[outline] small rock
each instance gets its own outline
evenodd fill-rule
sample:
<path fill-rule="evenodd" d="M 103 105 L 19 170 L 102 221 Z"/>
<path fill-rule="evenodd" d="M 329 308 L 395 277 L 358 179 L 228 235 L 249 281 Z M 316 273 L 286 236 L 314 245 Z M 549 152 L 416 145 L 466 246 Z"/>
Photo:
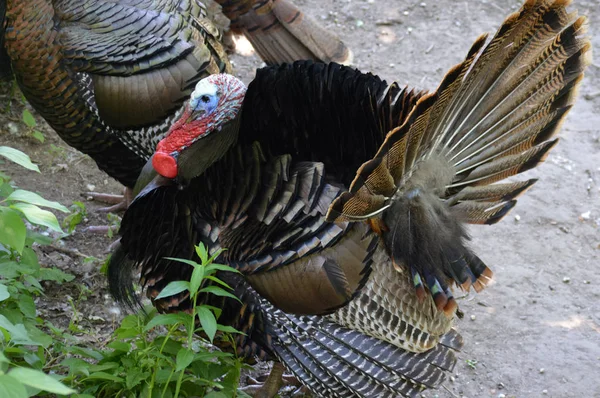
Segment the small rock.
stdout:
<path fill-rule="evenodd" d="M 501 382 L 497 384 L 497 388 L 500 390 L 504 389 L 505 385 Z"/>
<path fill-rule="evenodd" d="M 364 24 L 365 23 L 361 20 L 356 20 L 356 27 L 362 27 Z"/>
<path fill-rule="evenodd" d="M 506 398 L 506 395 L 501 393 L 501 394 L 498 395 L 498 398 Z"/>
<path fill-rule="evenodd" d="M 86 187 L 88 191 L 94 191 L 95 189 L 95 185 L 91 184 L 87 184 Z"/>
<path fill-rule="evenodd" d="M 520 215 L 516 214 L 514 218 L 516 219 L 514 220 L 518 222 L 519 221 L 520 221 L 521 218 Z"/>
<path fill-rule="evenodd" d="M 88 201 L 92 201 L 95 199 L 91 196 L 87 196 L 86 199 Z"/>
<path fill-rule="evenodd" d="M 421 2 L 420 5 L 422 7 L 426 7 L 426 3 L 425 2 Z"/>
<path fill-rule="evenodd" d="M 582 213 L 579 218 L 581 219 L 579 220 L 589 220 L 591 215 L 591 211 L 587 211 L 587 212 Z"/>
<path fill-rule="evenodd" d="M 544 368 L 540 368 L 539 371 L 540 374 L 544 374 L 545 373 L 545 369 Z"/>
<path fill-rule="evenodd" d="M 527 316 L 520 316 L 519 319 L 524 320 L 528 319 L 527 318 Z"/>
<path fill-rule="evenodd" d="M 563 226 L 559 227 L 559 229 L 563 232 L 567 234 L 571 232 L 570 231 L 567 227 Z"/>
<path fill-rule="evenodd" d="M 589 284 L 592 283 L 588 280 L 584 280 L 583 283 L 585 284 Z"/>
<path fill-rule="evenodd" d="M 549 290 L 553 291 L 556 289 L 551 285 L 548 286 Z"/>
<path fill-rule="evenodd" d="M 543 389 L 542 394 L 547 395 L 548 394 L 548 390 L 544 390 Z"/>
<path fill-rule="evenodd" d="M 473 322 L 474 321 L 476 320 L 476 315 L 471 315 L 470 318 Z"/>
<path fill-rule="evenodd" d="M 562 281 L 564 282 L 562 283 L 570 283 L 571 280 L 570 277 L 564 277 Z"/>
<path fill-rule="evenodd" d="M 409 11 L 405 11 L 404 10 L 403 15 L 408 16 L 409 15 Z"/>

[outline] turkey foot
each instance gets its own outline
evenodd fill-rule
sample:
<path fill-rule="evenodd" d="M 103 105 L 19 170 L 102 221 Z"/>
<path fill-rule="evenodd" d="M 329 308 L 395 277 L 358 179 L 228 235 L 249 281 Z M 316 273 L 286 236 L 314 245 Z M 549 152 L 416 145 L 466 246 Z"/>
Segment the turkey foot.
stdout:
<path fill-rule="evenodd" d="M 280 362 L 274 362 L 272 369 L 263 384 L 249 377 L 252 384 L 242 388 L 243 391 L 251 395 L 255 398 L 272 398 L 277 394 L 282 386 L 287 385 L 292 385 L 296 386 L 301 384 L 293 375 L 283 375 L 285 368 Z"/>
<path fill-rule="evenodd" d="M 106 213 L 112 212 L 113 213 L 124 211 L 127 209 L 133 198 L 133 191 L 130 187 L 125 187 L 123 195 L 119 195 L 109 194 L 94 192 L 86 192 L 85 195 L 93 200 L 111 205 L 112 206 L 103 207 L 96 210 L 97 212 Z"/>

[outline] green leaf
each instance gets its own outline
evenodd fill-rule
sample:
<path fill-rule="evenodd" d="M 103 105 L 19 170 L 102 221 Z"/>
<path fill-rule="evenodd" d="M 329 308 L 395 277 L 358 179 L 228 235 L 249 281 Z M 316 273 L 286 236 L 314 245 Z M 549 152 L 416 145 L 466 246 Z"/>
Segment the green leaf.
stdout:
<path fill-rule="evenodd" d="M 204 398 L 226 398 L 229 396 L 221 392 L 215 391 L 213 391 L 204 396 Z"/>
<path fill-rule="evenodd" d="M 7 319 L 4 315 L 0 315 L 0 327 L 6 329 L 10 335 L 10 339 L 13 344 L 20 345 L 41 345 L 41 344 L 31 339 L 28 332 L 23 324 L 14 324 Z"/>
<path fill-rule="evenodd" d="M 192 273 L 189 284 L 189 290 L 191 295 L 193 296 L 197 293 L 200 286 L 204 278 L 204 269 L 202 266 L 199 266 L 195 267 Z"/>
<path fill-rule="evenodd" d="M 186 348 L 181 348 L 177 354 L 176 357 L 176 367 L 175 372 L 178 372 L 188 367 L 194 358 L 194 352 Z"/>
<path fill-rule="evenodd" d="M 185 323 L 188 319 L 188 315 L 182 314 L 175 313 L 171 314 L 161 314 L 156 316 L 144 327 L 144 331 L 147 331 L 157 326 L 162 325 L 173 325 L 179 323 Z"/>
<path fill-rule="evenodd" d="M 26 228 L 24 223 L 19 214 L 13 210 L 5 207 L 0 207 L 0 243 L 5 245 L 15 250 L 20 253 L 22 253 L 25 244 L 26 232 Z"/>
<path fill-rule="evenodd" d="M 40 143 L 44 143 L 45 142 L 45 138 L 43 134 L 39 131 L 38 130 L 34 130 L 32 133 L 32 137 L 39 141 Z"/>
<path fill-rule="evenodd" d="M 29 396 L 24 385 L 14 378 L 8 375 L 0 375 L 0 397 L 7 398 L 26 398 Z"/>
<path fill-rule="evenodd" d="M 211 275 L 209 275 L 205 276 L 205 279 L 208 279 L 216 283 L 221 285 L 230 290 L 232 290 L 232 288 L 226 283 L 215 277 Z"/>
<path fill-rule="evenodd" d="M 33 224 L 45 226 L 55 231 L 59 232 L 63 232 L 61 228 L 55 215 L 49 211 L 41 209 L 40 207 L 26 203 L 17 202 L 10 205 L 11 209 L 16 209 L 22 212 L 27 219 Z"/>
<path fill-rule="evenodd" d="M 124 381 L 123 378 L 119 377 L 103 372 L 95 372 L 88 377 L 88 379 L 105 380 L 121 383 Z"/>
<path fill-rule="evenodd" d="M 107 345 L 107 346 L 112 349 L 116 351 L 129 352 L 130 348 L 131 350 L 131 345 L 128 343 L 123 342 L 119 341 L 114 341 Z"/>
<path fill-rule="evenodd" d="M 35 119 L 29 110 L 25 109 L 24 109 L 22 113 L 22 119 L 25 124 L 29 127 L 32 128 L 36 126 L 37 124 Z"/>
<path fill-rule="evenodd" d="M 76 391 L 64 385 L 64 384 L 50 376 L 40 371 L 27 368 L 13 368 L 8 373 L 8 375 L 18 380 L 25 385 L 52 393 L 64 395 L 75 393 Z"/>
<path fill-rule="evenodd" d="M 3 301 L 9 298 L 10 296 L 10 294 L 7 287 L 4 285 L 0 283 L 0 301 Z"/>
<path fill-rule="evenodd" d="M 69 374 L 81 374 L 85 376 L 89 376 L 89 368 L 90 364 L 82 359 L 74 358 L 67 358 L 61 362 L 61 366 L 67 366 L 69 369 Z"/>
<path fill-rule="evenodd" d="M 40 172 L 38 166 L 32 163 L 28 155 L 16 149 L 9 147 L 4 146 L 0 146 L 0 156 L 3 156 L 8 159 L 27 169 L 35 171 Z"/>
<path fill-rule="evenodd" d="M 159 299 L 175 295 L 189 289 L 189 282 L 185 281 L 173 281 L 168 284 L 160 293 L 155 299 Z"/>
<path fill-rule="evenodd" d="M 36 193 L 24 190 L 17 189 L 6 198 L 7 201 L 16 201 L 23 202 L 39 206 L 46 207 L 58 210 L 65 213 L 69 212 L 68 208 L 55 201 L 50 201 L 45 199 Z"/>
<path fill-rule="evenodd" d="M 213 263 L 208 265 L 204 268 L 206 273 L 211 273 L 215 271 L 221 271 L 238 273 L 240 272 L 236 269 L 227 265 Z"/>
<path fill-rule="evenodd" d="M 223 325 L 218 324 L 217 327 L 218 330 L 226 333 L 235 334 L 233 333 L 240 334 L 246 334 L 242 332 L 234 328 L 234 327 Z"/>
<path fill-rule="evenodd" d="M 211 343 L 212 343 L 217 330 L 217 323 L 216 319 L 214 315 L 210 310 L 203 306 L 200 306 L 196 308 L 201 325 L 209 339 Z"/>
<path fill-rule="evenodd" d="M 59 269 L 55 268 L 41 268 L 39 271 L 39 279 L 45 281 L 52 281 L 60 283 L 65 282 L 69 282 L 74 280 L 75 276 L 64 272 Z"/>
<path fill-rule="evenodd" d="M 200 258 L 203 265 L 207 265 L 208 261 L 208 252 L 206 247 L 201 241 L 195 248 L 197 254 L 199 258 Z"/>
<path fill-rule="evenodd" d="M 30 295 L 26 294 L 21 294 L 18 299 L 18 304 L 19 308 L 23 314 L 27 317 L 31 318 L 35 318 L 36 316 L 36 310 L 35 305 L 33 299 Z"/>
<path fill-rule="evenodd" d="M 201 265 L 192 260 L 183 259 L 179 258 L 169 257 L 165 257 L 165 259 L 179 262 L 187 264 L 195 268 L 196 267 L 200 266 Z"/>
<path fill-rule="evenodd" d="M 229 292 L 228 292 L 222 288 L 217 286 L 209 286 L 204 288 L 199 291 L 201 293 L 210 293 L 219 296 L 232 298 L 236 300 L 241 302 L 238 297 Z"/>

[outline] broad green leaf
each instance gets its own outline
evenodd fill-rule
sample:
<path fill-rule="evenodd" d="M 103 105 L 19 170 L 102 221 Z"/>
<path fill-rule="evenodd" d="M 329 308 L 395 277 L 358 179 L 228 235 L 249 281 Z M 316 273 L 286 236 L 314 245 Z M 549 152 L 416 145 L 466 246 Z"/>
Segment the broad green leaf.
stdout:
<path fill-rule="evenodd" d="M 168 284 L 160 293 L 155 299 L 159 299 L 175 295 L 189 289 L 189 282 L 185 281 L 173 281 Z"/>
<path fill-rule="evenodd" d="M 209 339 L 211 343 L 212 343 L 217 330 L 217 323 L 216 319 L 214 315 L 210 310 L 203 306 L 200 306 L 196 308 L 201 325 Z"/>
<path fill-rule="evenodd" d="M 39 141 L 40 143 L 44 143 L 45 141 L 45 139 L 44 134 L 37 130 L 34 130 L 32 133 L 32 137 Z"/>
<path fill-rule="evenodd" d="M 76 358 L 67 358 L 61 362 L 61 366 L 67 366 L 69 369 L 69 374 L 82 374 L 89 377 L 89 368 L 90 364 L 82 359 Z"/>
<path fill-rule="evenodd" d="M 176 357 L 176 367 L 175 371 L 178 372 L 188 367 L 194 358 L 194 352 L 186 348 L 181 348 L 177 354 Z"/>
<path fill-rule="evenodd" d="M 8 375 L 0 375 L 0 397 L 7 398 L 27 398 L 28 396 L 25 386 L 16 379 Z"/>
<path fill-rule="evenodd" d="M 76 391 L 66 386 L 62 383 L 54 378 L 40 371 L 32 369 L 19 367 L 11 369 L 7 374 L 18 380 L 25 385 L 43 390 L 52 393 L 64 395 L 75 393 Z"/>
<path fill-rule="evenodd" d="M 3 156 L 8 159 L 14 162 L 27 169 L 35 171 L 40 172 L 38 166 L 32 163 L 28 155 L 16 149 L 9 147 L 4 146 L 0 146 L 0 156 Z"/>
<path fill-rule="evenodd" d="M 22 119 L 25 124 L 29 127 L 32 128 L 36 126 L 37 124 L 34 117 L 33 116 L 29 110 L 25 109 L 24 109 L 22 113 Z"/>
<path fill-rule="evenodd" d="M 131 390 L 134 387 L 140 384 L 140 382 L 147 379 L 151 376 L 150 372 L 143 372 L 139 369 L 135 368 L 135 369 L 128 370 L 126 378 L 126 385 L 127 389 Z"/>
<path fill-rule="evenodd" d="M 0 301 L 3 301 L 10 297 L 10 293 L 8 292 L 8 288 L 4 285 L 0 283 Z"/>
<path fill-rule="evenodd" d="M 131 344 L 120 341 L 114 341 L 107 345 L 107 346 L 112 349 L 116 351 L 129 352 L 130 348 L 131 350 Z"/>
<path fill-rule="evenodd" d="M 29 222 L 33 223 L 33 224 L 45 226 L 55 231 L 59 232 L 63 232 L 61 228 L 55 215 L 49 211 L 41 209 L 40 207 L 26 203 L 17 202 L 10 205 L 11 209 L 16 209 L 22 212 Z"/>
<path fill-rule="evenodd" d="M 209 286 L 204 288 L 199 291 L 201 293 L 210 293 L 219 296 L 232 298 L 240 302 L 239 298 L 232 294 L 232 293 L 228 292 L 222 288 L 217 286 Z"/>
<path fill-rule="evenodd" d="M 6 198 L 7 202 L 8 200 L 23 202 L 39 206 L 46 207 L 58 210 L 65 213 L 69 212 L 68 208 L 55 201 L 50 201 L 45 199 L 36 193 L 24 190 L 17 189 Z"/>
<path fill-rule="evenodd" d="M 98 360 L 98 361 L 103 359 L 105 357 L 99 351 L 92 349 L 83 347 L 73 346 L 72 347 L 68 347 L 68 351 L 74 354 L 82 355 L 82 356 L 93 359 Z"/>
<path fill-rule="evenodd" d="M 26 228 L 24 223 L 19 214 L 13 210 L 5 207 L 0 207 L 0 243 L 10 247 L 20 253 L 22 253 L 24 247 L 26 235 Z"/>
<path fill-rule="evenodd" d="M 10 339 L 13 344 L 20 345 L 33 345 L 38 346 L 42 344 L 33 340 L 30 336 L 27 330 L 23 324 L 14 324 L 7 319 L 4 315 L 0 315 L 0 327 L 5 329 L 10 335 Z"/>
<path fill-rule="evenodd" d="M 188 319 L 188 315 L 176 313 L 171 314 L 161 314 L 156 316 L 144 327 L 144 331 L 147 331 L 157 326 L 162 325 L 173 325 L 179 323 L 185 323 Z"/>
<path fill-rule="evenodd" d="M 23 314 L 27 317 L 32 318 L 36 318 L 36 310 L 34 302 L 32 297 L 28 294 L 20 294 L 18 300 L 18 304 L 19 308 Z"/>

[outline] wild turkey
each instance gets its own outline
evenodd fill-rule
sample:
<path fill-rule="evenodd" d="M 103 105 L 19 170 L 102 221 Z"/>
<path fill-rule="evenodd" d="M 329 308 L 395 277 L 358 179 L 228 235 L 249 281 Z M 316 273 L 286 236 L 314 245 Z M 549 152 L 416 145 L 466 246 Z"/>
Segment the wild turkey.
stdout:
<path fill-rule="evenodd" d="M 158 173 L 135 199 L 122 220 L 120 243 L 109 264 L 109 286 L 116 299 L 133 304 L 132 271 L 141 270 L 141 284 L 160 312 L 187 310 L 191 304 L 184 294 L 155 299 L 168 282 L 190 278 L 191 267 L 165 259 L 169 257 L 194 258 L 194 243 L 203 242 L 212 252 L 223 247 L 228 249 L 218 258 L 242 273 L 219 275 L 232 286 L 242 303 L 220 297 L 202 297 L 203 301 L 223 309 L 220 320 L 247 333 L 236 341 L 241 355 L 279 361 L 318 396 L 417 396 L 421 388 L 438 386 L 456 361 L 453 350 L 461 347 L 461 337 L 451 328 L 458 307 L 451 288 L 482 290 L 493 273 L 467 246 L 463 223 L 494 224 L 516 204 L 516 197 L 532 186 L 536 180 L 499 182 L 538 165 L 558 140 L 553 137 L 573 103 L 591 52 L 585 18 L 566 11 L 567 1 L 528 0 L 519 11 L 509 16 L 487 45 L 487 34 L 477 38 L 464 61 L 452 68 L 434 93 L 416 93 L 340 65 L 302 62 L 259 70 L 247 91 L 241 82 L 229 75 L 214 75 L 198 83 L 181 117 L 158 146 L 151 163 Z"/>
<path fill-rule="evenodd" d="M 181 106 L 199 80 L 213 73 L 232 71 L 220 40 L 220 33 L 207 14 L 204 4 L 197 0 L 140 1 L 78 0 L 0 0 L 0 22 L 4 19 L 4 6 L 6 6 L 5 46 L 18 82 L 27 99 L 69 145 L 91 156 L 101 169 L 127 187 L 133 187 L 141 169 L 152 154 L 158 142 L 179 114 Z M 300 59 L 346 62 L 351 54 L 341 41 L 315 24 L 288 1 L 228 0 L 224 9 L 234 21 L 235 29 L 243 29 L 255 43 L 264 43 L 256 49 L 269 62 L 282 62 Z M 314 34 L 319 39 L 306 45 L 305 36 Z M 263 28 L 264 19 L 281 21 Z"/>

